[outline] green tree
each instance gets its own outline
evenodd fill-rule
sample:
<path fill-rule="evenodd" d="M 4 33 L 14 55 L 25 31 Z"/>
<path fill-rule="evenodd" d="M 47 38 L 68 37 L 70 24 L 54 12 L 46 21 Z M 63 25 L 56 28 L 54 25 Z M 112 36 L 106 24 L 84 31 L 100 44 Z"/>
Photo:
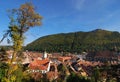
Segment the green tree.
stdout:
<path fill-rule="evenodd" d="M 13 42 L 13 50 L 14 48 L 13 61 L 15 57 L 16 59 L 16 55 L 18 51 L 21 51 L 23 45 L 24 39 L 24 33 L 26 32 L 32 27 L 41 25 L 41 21 L 42 17 L 37 13 L 36 14 L 34 6 L 30 3 L 26 3 L 24 4 L 23 4 L 19 7 L 21 8 L 16 9 L 12 9 L 10 12 L 10 16 L 9 16 L 11 21 L 10 22 L 9 30 L 8 31 L 10 35 Z"/>
<path fill-rule="evenodd" d="M 94 70 L 93 76 L 95 81 L 96 82 L 98 82 L 100 79 L 100 72 L 98 67 L 97 66 Z"/>
<path fill-rule="evenodd" d="M 2 81 L 6 75 L 6 73 L 9 67 L 8 64 L 4 63 L 5 62 L 0 62 L 0 82 L 2 82 Z"/>
<path fill-rule="evenodd" d="M 0 60 L 1 62 L 9 60 L 8 59 L 8 54 L 6 53 L 6 49 L 3 47 L 1 47 L 0 52 Z"/>
<path fill-rule="evenodd" d="M 9 28 L 4 35 L 1 41 L 9 35 L 10 36 L 13 43 L 13 47 L 14 53 L 13 53 L 11 61 L 10 60 L 9 65 L 10 69 L 9 67 L 7 74 L 8 72 L 7 77 L 8 80 L 10 80 L 10 78 L 14 78 L 13 79 L 17 76 L 12 75 L 17 69 L 18 68 L 17 65 L 12 66 L 14 65 L 11 63 L 16 62 L 17 62 L 16 58 L 18 54 L 22 49 L 23 44 L 24 40 L 25 36 L 24 38 L 24 33 L 26 32 L 32 27 L 41 25 L 41 21 L 42 17 L 37 13 L 36 14 L 34 6 L 30 3 L 26 3 L 24 4 L 23 4 L 19 7 L 21 8 L 15 9 L 13 9 L 9 11 L 9 13 L 10 23 Z"/>
<path fill-rule="evenodd" d="M 85 79 L 84 77 L 77 75 L 79 74 L 71 73 L 71 75 L 67 78 L 66 82 L 90 82 L 90 80 L 89 79 Z"/>

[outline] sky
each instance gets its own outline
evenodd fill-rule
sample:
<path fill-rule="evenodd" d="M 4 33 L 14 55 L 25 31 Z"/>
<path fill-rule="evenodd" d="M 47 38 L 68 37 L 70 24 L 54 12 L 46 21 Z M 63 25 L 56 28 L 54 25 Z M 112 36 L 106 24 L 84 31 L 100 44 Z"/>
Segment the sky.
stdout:
<path fill-rule="evenodd" d="M 8 28 L 10 20 L 9 20 L 7 11 L 8 9 L 19 8 L 21 4 L 23 4 L 30 1 L 32 2 L 36 9 L 36 12 L 40 14 L 43 18 L 42 21 L 42 25 L 40 26 L 29 29 L 29 31 L 25 33 L 26 38 L 24 44 L 25 45 L 26 45 L 35 40 L 41 37 L 48 35 L 60 33 L 66 33 L 80 31 L 89 31 L 97 29 L 103 29 L 112 31 L 116 31 L 120 32 L 120 0 L 1 0 L 0 3 L 0 39 L 1 39 L 3 35 Z M 6 38 L 0 45 L 7 45 Z"/>

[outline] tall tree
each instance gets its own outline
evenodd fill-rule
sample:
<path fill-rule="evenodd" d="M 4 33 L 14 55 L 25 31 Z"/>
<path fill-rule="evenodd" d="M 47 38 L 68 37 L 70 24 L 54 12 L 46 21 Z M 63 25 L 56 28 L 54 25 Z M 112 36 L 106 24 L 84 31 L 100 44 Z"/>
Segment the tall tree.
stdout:
<path fill-rule="evenodd" d="M 13 48 L 14 52 L 12 57 L 13 57 L 11 61 L 12 62 L 14 61 L 18 52 L 21 51 L 23 45 L 24 37 L 24 33 L 26 32 L 32 27 L 41 25 L 41 21 L 42 17 L 37 13 L 36 14 L 34 6 L 30 3 L 27 3 L 23 4 L 19 7 L 21 8 L 16 9 L 12 9 L 10 12 L 10 16 L 9 14 L 10 19 L 10 23 L 9 30 L 6 32 L 10 32 L 9 33 L 13 42 Z"/>
<path fill-rule="evenodd" d="M 7 79 L 10 79 L 12 74 L 15 74 L 13 73 L 17 68 L 18 67 L 14 65 L 15 66 L 11 66 L 14 64 L 11 63 L 16 62 L 17 62 L 16 59 L 16 58 L 18 54 L 22 49 L 23 44 L 24 40 L 24 33 L 28 31 L 31 27 L 38 26 L 42 25 L 41 24 L 41 22 L 42 16 L 37 13 L 36 14 L 35 7 L 30 3 L 26 3 L 24 4 L 23 4 L 19 7 L 21 8 L 15 9 L 13 9 L 9 11 L 9 13 L 10 23 L 9 28 L 4 35 L 2 40 L 8 35 L 10 36 L 13 43 L 13 48 L 14 52 L 12 56 L 12 58 L 9 63 L 9 66 Z"/>
<path fill-rule="evenodd" d="M 10 22 L 9 30 L 13 43 L 13 48 L 15 52 L 17 52 L 21 50 L 23 44 L 24 38 L 24 33 L 26 32 L 32 27 L 41 25 L 41 21 L 42 17 L 37 13 L 36 14 L 34 6 L 30 3 L 27 3 L 23 4 L 19 7 L 21 8 L 16 9 L 12 9 L 10 12 L 10 16 L 9 16 L 11 21 Z"/>

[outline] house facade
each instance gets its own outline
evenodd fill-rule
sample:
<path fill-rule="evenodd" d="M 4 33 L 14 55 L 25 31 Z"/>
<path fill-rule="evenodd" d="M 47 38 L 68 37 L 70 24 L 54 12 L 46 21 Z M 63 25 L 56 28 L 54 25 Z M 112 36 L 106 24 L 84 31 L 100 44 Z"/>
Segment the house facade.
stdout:
<path fill-rule="evenodd" d="M 116 53 L 111 51 L 100 51 L 98 52 L 90 53 L 86 56 L 86 60 L 91 61 L 98 61 L 96 62 L 100 61 L 98 62 L 104 62 L 102 63 L 108 62 L 112 64 L 118 63 L 119 61 L 119 54 Z"/>
<path fill-rule="evenodd" d="M 32 72 L 38 72 L 45 73 L 49 72 L 50 68 L 50 62 L 51 64 L 50 60 L 46 59 L 41 60 L 37 59 L 36 59 L 30 63 L 29 66 L 29 71 Z"/>

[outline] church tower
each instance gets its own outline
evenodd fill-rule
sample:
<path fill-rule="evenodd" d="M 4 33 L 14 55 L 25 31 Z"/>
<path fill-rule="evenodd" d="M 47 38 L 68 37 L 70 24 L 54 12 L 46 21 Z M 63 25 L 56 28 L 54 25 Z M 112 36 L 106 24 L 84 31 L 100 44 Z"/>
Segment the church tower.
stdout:
<path fill-rule="evenodd" d="M 43 59 L 46 59 L 47 58 L 47 54 L 46 50 L 43 54 Z"/>

